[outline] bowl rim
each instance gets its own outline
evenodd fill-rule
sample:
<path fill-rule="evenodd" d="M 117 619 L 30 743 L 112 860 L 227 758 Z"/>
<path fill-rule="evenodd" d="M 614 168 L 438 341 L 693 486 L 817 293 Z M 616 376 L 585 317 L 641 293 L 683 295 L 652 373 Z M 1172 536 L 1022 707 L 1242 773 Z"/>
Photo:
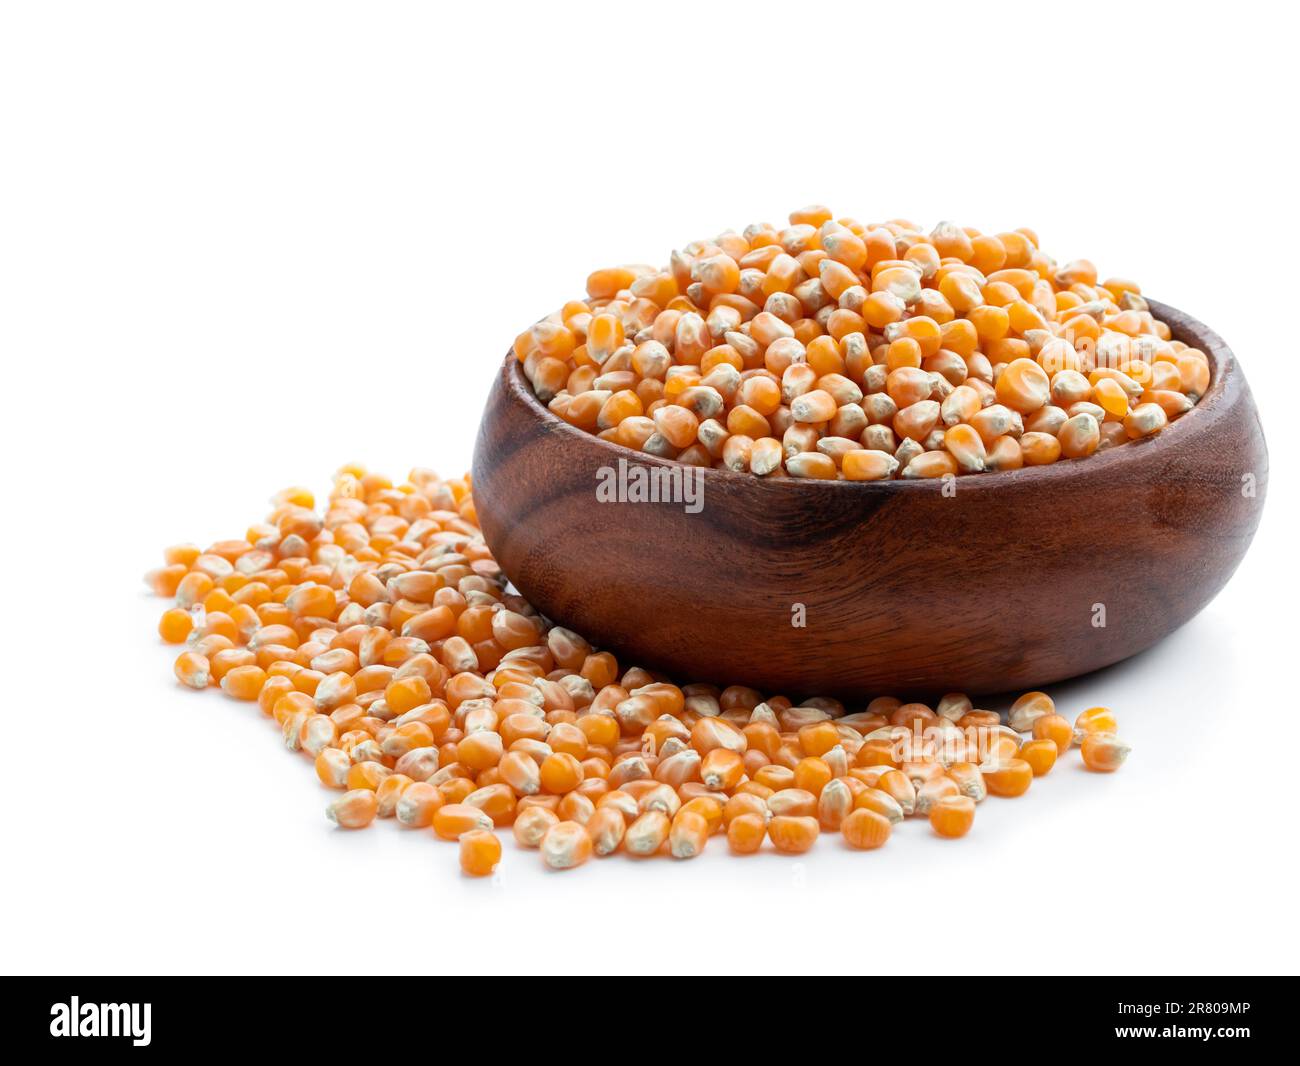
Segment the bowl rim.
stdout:
<path fill-rule="evenodd" d="M 1020 486 L 1049 485 L 1062 478 L 1076 481 L 1082 473 L 1102 475 L 1121 464 L 1137 460 L 1153 461 L 1177 446 L 1198 429 L 1207 429 L 1232 405 L 1244 382 L 1233 351 L 1215 331 L 1192 316 L 1168 304 L 1146 298 L 1153 316 L 1170 326 L 1172 337 L 1204 352 L 1211 365 L 1211 385 L 1192 409 L 1154 435 L 1128 442 L 1079 459 L 1065 459 L 1046 465 L 958 476 L 962 490 L 996 491 L 1010 478 Z M 946 478 L 861 480 L 765 477 L 718 467 L 692 467 L 608 441 L 575 427 L 550 411 L 536 396 L 513 350 L 508 350 L 501 373 L 508 395 L 526 408 L 543 424 L 545 430 L 609 453 L 611 462 L 621 459 L 663 469 L 694 470 L 715 490 L 746 486 L 769 486 L 758 491 L 887 492 L 943 492 Z"/>

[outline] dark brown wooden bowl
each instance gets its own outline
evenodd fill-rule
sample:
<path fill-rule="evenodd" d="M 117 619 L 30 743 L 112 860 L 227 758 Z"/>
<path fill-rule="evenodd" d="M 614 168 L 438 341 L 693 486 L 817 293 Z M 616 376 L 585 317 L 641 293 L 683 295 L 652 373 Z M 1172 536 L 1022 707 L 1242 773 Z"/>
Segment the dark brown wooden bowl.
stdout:
<path fill-rule="evenodd" d="M 976 694 L 1038 687 L 1117 662 L 1147 648 L 1199 612 L 1228 580 L 1249 546 L 1264 503 L 1269 459 L 1249 386 L 1230 349 L 1215 332 L 1177 309 L 1153 302 L 1150 309 L 1171 326 L 1174 337 L 1207 352 L 1213 371 L 1211 388 L 1195 408 L 1158 434 L 1078 461 L 960 478 L 947 496 L 940 481 L 836 482 L 758 477 L 717 469 L 703 470 L 703 509 L 689 515 L 680 504 L 597 502 L 598 471 L 624 461 L 649 468 L 677 465 L 609 443 L 566 424 L 539 404 L 513 355 L 506 359 L 485 408 L 473 464 L 475 504 L 487 542 L 512 583 L 544 614 L 618 654 L 620 662 L 664 670 L 677 680 L 752 685 L 767 693 L 835 695 L 857 700 L 882 694 L 931 695 L 954 690 Z M 806 625 L 792 624 L 801 603 Z"/>

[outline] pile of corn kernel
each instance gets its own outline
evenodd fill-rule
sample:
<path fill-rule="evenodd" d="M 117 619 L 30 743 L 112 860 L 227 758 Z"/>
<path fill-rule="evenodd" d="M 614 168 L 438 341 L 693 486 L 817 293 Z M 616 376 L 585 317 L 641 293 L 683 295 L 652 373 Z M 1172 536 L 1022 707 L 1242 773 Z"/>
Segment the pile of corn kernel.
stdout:
<path fill-rule="evenodd" d="M 1172 338 L 1167 324 L 1154 318 L 1136 283 L 1115 277 L 1099 283 L 1096 266 L 1080 258 L 1058 267 L 1027 228 L 992 235 L 944 222 L 927 234 L 910 221 L 866 225 L 814 205 L 790 214 L 786 229 L 759 223 L 675 250 L 666 269 L 635 265 L 598 270 L 587 278 L 587 299 L 570 302 L 520 335 L 512 347 L 539 399 L 571 425 L 635 450 L 682 463 L 767 475 L 856 480 L 932 477 L 1016 469 L 1078 458 L 1156 433 L 1192 408 L 1210 385 L 1207 355 Z"/>
<path fill-rule="evenodd" d="M 925 817 L 939 837 L 963 837 L 985 796 L 1020 796 L 1075 744 L 1091 771 L 1113 771 L 1127 756 L 1110 709 L 1091 707 L 1070 723 L 1043 692 L 1026 693 L 1003 718 L 954 693 L 932 706 L 882 697 L 853 713 L 833 698 L 792 700 L 741 686 L 678 685 L 637 666 L 626 668 L 570 630 L 550 624 L 508 587 L 478 528 L 470 482 L 416 470 L 399 486 L 356 465 L 338 472 L 323 518 L 303 488 L 278 493 L 271 516 L 236 540 L 172 547 L 146 581 L 155 593 L 175 599 L 157 626 L 165 643 L 187 645 L 174 664 L 176 679 L 194 690 L 218 686 L 231 698 L 254 702 L 277 726 L 286 748 L 311 759 L 322 784 L 341 793 L 326 810 L 338 827 L 361 828 L 382 817 L 459 842 L 461 867 L 469 875 L 489 875 L 502 857 L 497 831 L 510 828 L 519 846 L 539 849 L 546 866 L 563 870 L 612 853 L 693 858 L 718 834 L 735 853 L 807 851 L 822 832 L 838 834 L 852 849 L 876 849 L 906 816 Z"/>

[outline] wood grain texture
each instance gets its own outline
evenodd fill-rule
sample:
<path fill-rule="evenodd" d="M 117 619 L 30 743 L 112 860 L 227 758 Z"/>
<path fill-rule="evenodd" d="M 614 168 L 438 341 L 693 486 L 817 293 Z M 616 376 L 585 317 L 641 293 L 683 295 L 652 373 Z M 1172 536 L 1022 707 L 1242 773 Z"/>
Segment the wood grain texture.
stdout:
<path fill-rule="evenodd" d="M 514 585 L 545 615 L 619 655 L 620 663 L 662 669 L 680 682 L 747 683 L 768 693 L 836 695 L 855 700 L 886 694 L 925 696 L 956 690 L 975 694 L 1034 688 L 1105 666 L 1146 649 L 1197 613 L 1229 579 L 1250 544 L 1264 504 L 1268 467 L 1264 436 L 1247 382 L 1227 345 L 1209 328 L 1176 309 L 1152 301 L 1151 309 L 1179 339 L 1208 353 L 1214 382 L 1197 407 L 1154 437 L 1073 462 L 959 478 L 947 497 L 940 481 L 840 482 L 757 478 L 724 470 L 703 470 L 703 509 L 691 515 L 679 504 L 597 502 L 599 470 L 624 460 L 647 468 L 676 465 L 602 441 L 555 418 L 537 401 L 512 355 L 502 364 L 481 423 L 473 467 L 475 504 L 487 542 Z M 793 605 L 804 604 L 806 627 L 792 626 Z M 1093 626 L 1095 604 L 1105 605 L 1105 628 Z M 1254 475 L 1255 496 L 1243 493 L 1243 476 Z"/>

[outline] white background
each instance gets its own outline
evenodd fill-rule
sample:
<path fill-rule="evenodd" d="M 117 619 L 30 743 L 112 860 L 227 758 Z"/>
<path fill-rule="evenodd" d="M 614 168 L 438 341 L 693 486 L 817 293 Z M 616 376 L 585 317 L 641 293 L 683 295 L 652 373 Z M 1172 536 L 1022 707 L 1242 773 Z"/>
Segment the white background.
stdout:
<path fill-rule="evenodd" d="M 7 971 L 359 972 L 375 965 L 414 970 L 833 972 L 1294 972 L 1297 967 L 1294 621 L 1295 382 L 1294 17 L 1285 5 L 739 4 L 290 4 L 5 4 L 0 23 L 0 351 L 5 502 L 0 524 L 5 745 L 1 967 Z M 339 463 L 355 459 L 400 476 L 416 465 L 465 470 L 486 385 L 517 331 L 576 294 L 593 266 L 665 259 L 672 247 L 814 201 L 859 218 L 952 219 L 991 230 L 1032 225 L 1059 260 L 1082 255 L 1209 322 L 1233 344 L 1253 385 L 1273 447 L 1268 507 L 1254 547 L 1229 587 L 1192 623 L 1141 658 L 1053 690 L 1069 713 L 1100 702 L 1116 708 L 1135 753 L 1120 774 L 1100 778 L 1066 762 L 1019 801 L 986 801 L 969 838 L 949 844 L 908 823 L 880 853 L 852 854 L 826 839 L 799 864 L 777 856 L 733 860 L 716 841 L 694 865 L 610 859 L 558 876 L 510 845 L 495 883 L 462 879 L 453 847 L 384 823 L 360 834 L 330 830 L 311 765 L 285 751 L 257 708 L 178 689 L 140 578 L 166 543 L 240 536 L 278 487 L 303 481 L 322 491 Z"/>

